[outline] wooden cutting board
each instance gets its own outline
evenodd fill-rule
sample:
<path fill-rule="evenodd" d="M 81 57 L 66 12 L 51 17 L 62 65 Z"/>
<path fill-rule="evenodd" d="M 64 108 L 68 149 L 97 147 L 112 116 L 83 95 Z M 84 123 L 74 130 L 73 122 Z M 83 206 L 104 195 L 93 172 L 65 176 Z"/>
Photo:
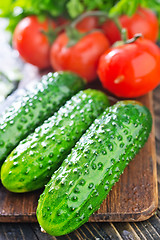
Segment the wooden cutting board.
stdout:
<path fill-rule="evenodd" d="M 153 215 L 158 205 L 157 178 L 156 165 L 155 142 L 154 125 L 148 140 L 144 147 L 136 157 L 129 165 L 125 170 L 118 183 L 114 186 L 112 190 L 104 201 L 99 210 L 94 214 L 90 217 L 89 221 L 95 222 L 102 221 L 128 221 L 140 221 L 148 219 L 149 217 Z M 37 202 L 42 190 L 21 194 L 9 193 L 0 183 L 0 222 L 36 222 L 36 212 Z M 152 103 L 152 95 L 151 93 L 137 99 L 145 105 L 151 110 L 153 118 Z M 18 94 L 24 92 L 18 90 L 9 100 L 0 107 L 0 111 L 12 102 Z M 90 87 L 101 89 L 101 86 L 96 83 Z M 117 100 L 112 97 L 110 97 L 112 104 Z"/>

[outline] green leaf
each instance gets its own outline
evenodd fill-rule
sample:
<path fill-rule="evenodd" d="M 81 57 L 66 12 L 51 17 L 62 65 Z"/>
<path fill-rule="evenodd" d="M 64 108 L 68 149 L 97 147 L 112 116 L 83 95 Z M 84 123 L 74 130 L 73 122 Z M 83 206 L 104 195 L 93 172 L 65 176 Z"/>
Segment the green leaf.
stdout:
<path fill-rule="evenodd" d="M 0 15 L 3 16 L 8 12 L 8 9 L 11 4 L 12 0 L 6 0 L 4 1 L 0 1 Z"/>
<path fill-rule="evenodd" d="M 80 2 L 82 1 L 76 0 L 70 0 L 67 4 L 67 8 L 70 16 L 73 18 L 74 18 L 81 14 L 84 10 L 84 5 Z"/>
<path fill-rule="evenodd" d="M 109 16 L 112 17 L 119 16 L 123 14 L 126 14 L 130 16 L 133 15 L 136 10 L 138 6 L 140 1 L 136 0 L 132 1 L 124 0 L 120 0 L 116 5 L 112 7 L 109 13 Z"/>

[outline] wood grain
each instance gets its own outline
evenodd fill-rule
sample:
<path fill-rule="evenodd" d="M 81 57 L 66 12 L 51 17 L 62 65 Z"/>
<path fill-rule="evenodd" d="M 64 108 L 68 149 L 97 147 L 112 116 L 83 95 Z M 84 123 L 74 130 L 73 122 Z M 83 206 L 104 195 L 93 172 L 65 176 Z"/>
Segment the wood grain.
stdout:
<path fill-rule="evenodd" d="M 119 181 L 113 188 L 103 203 L 98 211 L 90 217 L 89 221 L 91 222 L 108 221 L 106 222 L 121 221 L 141 221 L 147 219 L 154 214 L 157 207 L 158 202 L 157 197 L 158 196 L 157 189 L 156 157 L 155 152 L 155 140 L 154 125 L 148 140 L 144 147 L 136 157 L 129 165 L 125 170 Z M 0 197 L 1 201 L 0 206 L 0 222 L 36 222 L 36 216 L 35 214 L 37 205 L 37 201 L 42 190 L 23 194 L 16 194 L 8 192 L 1 184 L 0 187 Z M 150 93 L 138 99 L 151 110 L 153 117 L 152 104 L 152 97 Z M 99 89 L 101 89 L 101 86 L 96 83 L 88 87 Z M 11 98 L 10 96 L 9 102 L 12 102 L 19 92 L 18 90 Z M 112 97 L 110 97 L 112 104 L 117 100 Z M 10 103 L 5 102 L 6 106 Z M 1 110 L 3 106 L 1 106 L 0 110 Z"/>

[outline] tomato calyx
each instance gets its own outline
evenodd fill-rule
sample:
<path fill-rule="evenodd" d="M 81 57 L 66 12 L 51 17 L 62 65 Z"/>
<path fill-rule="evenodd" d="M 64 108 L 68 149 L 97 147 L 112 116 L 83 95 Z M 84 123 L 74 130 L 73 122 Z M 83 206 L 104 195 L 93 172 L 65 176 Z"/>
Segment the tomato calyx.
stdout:
<path fill-rule="evenodd" d="M 77 27 L 78 23 L 79 23 L 86 18 L 91 16 L 92 17 L 98 17 L 99 23 L 102 22 L 104 22 L 108 17 L 106 13 L 101 11 L 89 11 L 82 14 L 73 21 L 72 22 L 71 24 L 66 27 L 66 33 L 69 40 L 67 47 L 71 47 L 75 45 L 80 39 L 89 34 L 95 31 L 99 31 L 103 32 L 101 31 L 103 30 L 95 28 L 89 31 L 85 31 L 82 29 L 77 29 Z"/>
<path fill-rule="evenodd" d="M 66 29 L 68 25 L 68 23 L 62 25 L 57 27 L 53 30 L 53 28 L 51 22 L 49 22 L 49 27 L 47 31 L 46 31 L 42 29 L 41 32 L 43 34 L 47 37 L 48 40 L 50 45 L 52 45 L 52 44 L 56 39 L 59 34 L 60 33 Z"/>
<path fill-rule="evenodd" d="M 67 46 L 68 48 L 73 46 L 77 44 L 75 43 L 78 43 L 80 40 L 81 39 L 86 36 L 96 31 L 103 32 L 99 29 L 93 29 L 89 31 L 86 32 L 82 31 L 84 30 L 80 31 L 78 29 L 70 27 L 67 27 L 66 29 L 66 33 L 69 40 Z"/>
<path fill-rule="evenodd" d="M 82 38 L 87 34 L 82 32 L 81 32 L 75 28 L 69 27 L 66 28 L 66 33 L 69 40 L 67 46 L 68 48 L 73 46 Z"/>

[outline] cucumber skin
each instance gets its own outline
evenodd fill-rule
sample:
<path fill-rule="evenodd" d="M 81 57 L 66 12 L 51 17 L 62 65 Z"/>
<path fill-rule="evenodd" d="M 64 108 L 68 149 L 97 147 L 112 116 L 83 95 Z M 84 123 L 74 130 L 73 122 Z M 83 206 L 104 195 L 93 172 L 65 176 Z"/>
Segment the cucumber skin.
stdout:
<path fill-rule="evenodd" d="M 37 84 L 32 90 L 27 92 L 26 95 L 17 100 L 4 114 L 0 121 L 0 167 L 3 162 L 7 156 L 19 142 L 23 139 L 34 130 L 37 126 L 41 124 L 56 111 L 72 96 L 80 90 L 84 89 L 85 85 L 84 80 L 75 74 L 68 72 L 56 72 L 54 73 L 50 73 L 42 77 L 42 81 Z"/>
<path fill-rule="evenodd" d="M 74 145 L 95 119 L 99 115 L 104 111 L 109 104 L 107 96 L 101 92 L 96 90 L 86 89 L 88 90 L 81 91 L 73 97 L 51 117 L 45 121 L 43 125 L 39 127 L 16 147 L 7 158 L 1 168 L 1 180 L 3 185 L 9 190 L 13 192 L 23 192 L 32 191 L 44 187 L 51 177 L 53 173 L 67 156 Z"/>
<path fill-rule="evenodd" d="M 80 139 L 72 150 L 70 155 L 64 160 L 60 168 L 53 174 L 51 179 L 46 186 L 44 191 L 41 195 L 38 203 L 37 212 L 37 219 L 42 228 L 48 233 L 55 236 L 65 235 L 76 229 L 86 222 L 87 222 L 92 213 L 96 211 L 111 189 L 114 184 L 118 181 L 125 168 L 143 146 L 147 139 L 151 130 L 152 124 L 152 118 L 149 110 L 145 107 L 140 105 L 136 102 L 132 101 L 123 101 L 109 108 L 97 119 L 94 122 L 86 132 Z"/>

